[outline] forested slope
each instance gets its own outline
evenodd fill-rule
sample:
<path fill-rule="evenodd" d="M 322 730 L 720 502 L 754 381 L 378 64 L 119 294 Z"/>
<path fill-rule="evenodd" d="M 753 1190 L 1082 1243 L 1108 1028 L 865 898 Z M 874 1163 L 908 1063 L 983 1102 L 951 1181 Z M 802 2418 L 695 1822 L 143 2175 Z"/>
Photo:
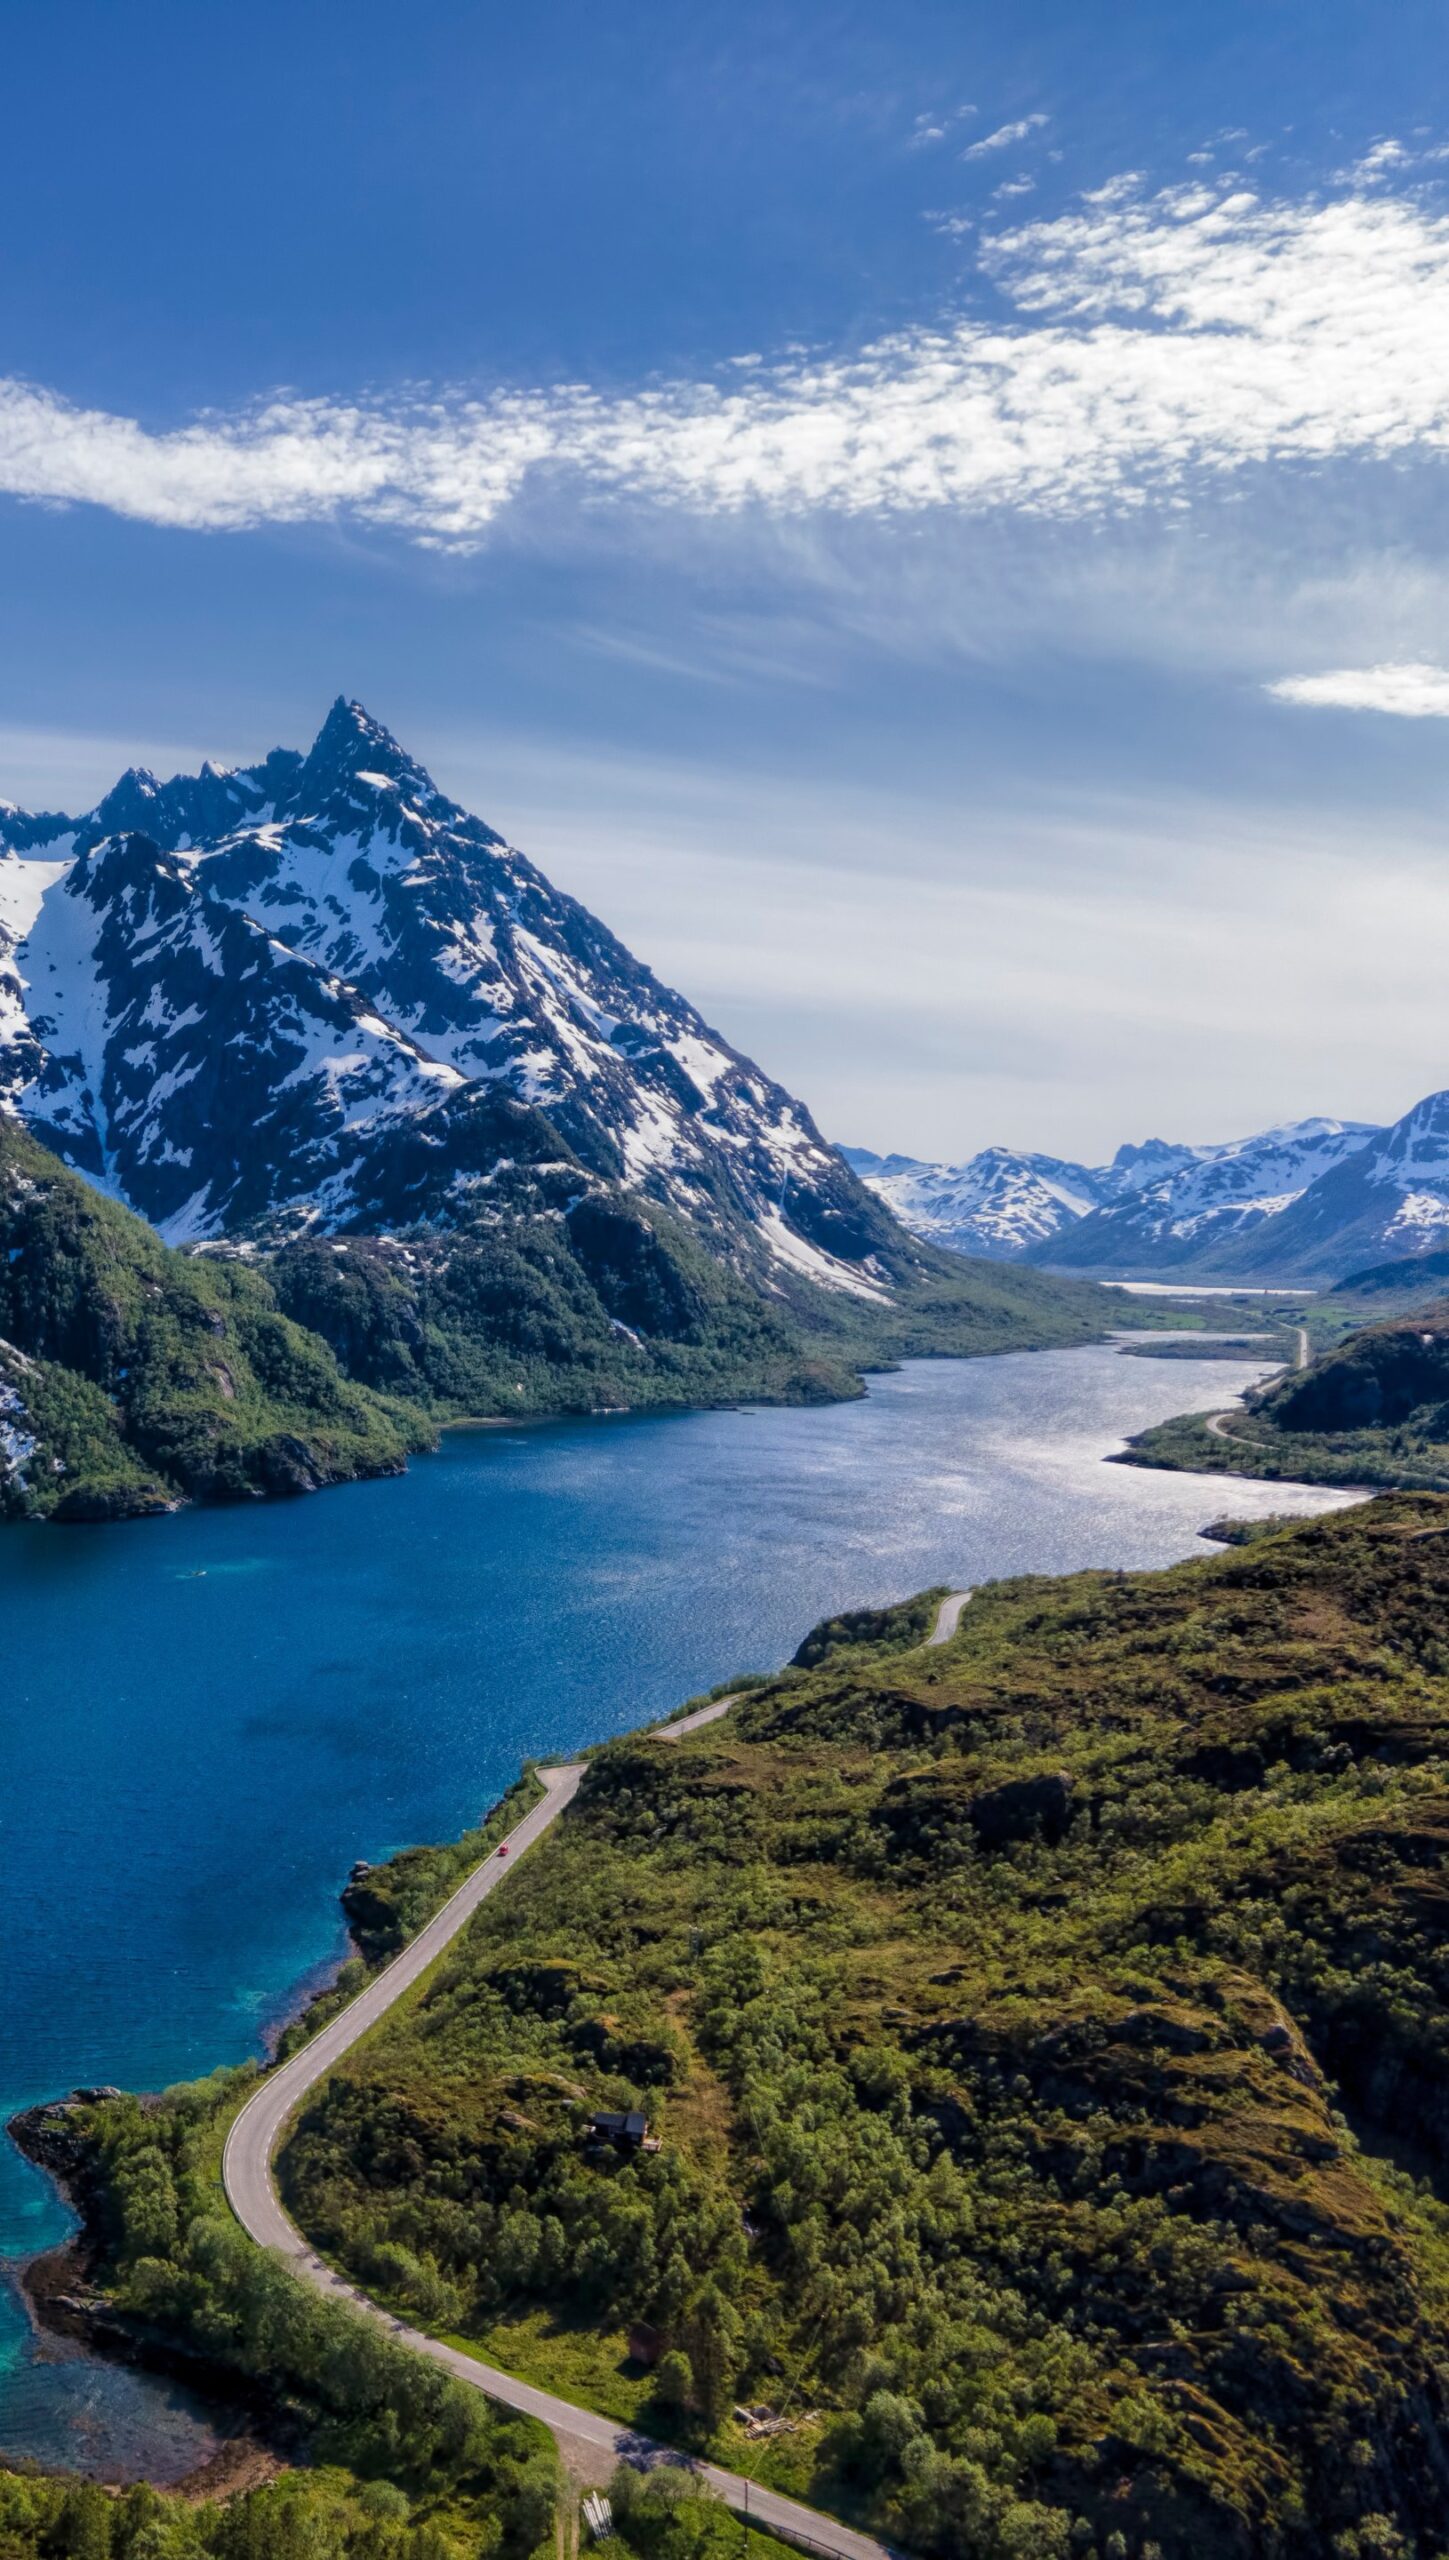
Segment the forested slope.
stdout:
<path fill-rule="evenodd" d="M 1394 1319 L 1356 1327 L 1310 1363 L 1248 1392 L 1241 1409 L 1215 1417 L 1181 1415 L 1137 1436 L 1123 1454 L 1124 1463 L 1331 1485 L 1449 1490 L 1449 1301 L 1441 1298 Z"/>
<path fill-rule="evenodd" d="M 1443 2373 L 1449 2353 L 1449 2011 L 1449 1504 L 1428 1498 L 1381 1501 L 1167 1573 L 1018 1581 L 981 1590 L 946 1649 L 910 1649 L 921 1615 L 833 1629 L 814 1667 L 784 1674 L 692 1739 L 628 1738 L 599 1751 L 573 1810 L 433 1977 L 320 2093 L 283 2158 L 292 2209 L 373 2291 L 579 2398 L 683 2432 L 949 2560 L 1095 2551 L 1187 2558 L 1438 2553 L 1449 2496 Z M 588 2143 L 585 2119 L 598 2104 L 644 2109 L 664 2147 L 630 2159 Z M 737 2399 L 815 2417 L 762 2452 L 732 2422 Z"/>
<path fill-rule="evenodd" d="M 187 1257 L 164 1246 L 142 1219 L 99 1193 L 0 1115 L 0 1515 L 96 1521 L 165 1509 L 184 1499 L 223 1500 L 306 1491 L 341 1478 L 400 1471 L 408 1448 L 425 1444 L 431 1427 L 417 1410 L 345 1378 L 327 1345 L 283 1314 L 265 1277 L 243 1265 Z"/>

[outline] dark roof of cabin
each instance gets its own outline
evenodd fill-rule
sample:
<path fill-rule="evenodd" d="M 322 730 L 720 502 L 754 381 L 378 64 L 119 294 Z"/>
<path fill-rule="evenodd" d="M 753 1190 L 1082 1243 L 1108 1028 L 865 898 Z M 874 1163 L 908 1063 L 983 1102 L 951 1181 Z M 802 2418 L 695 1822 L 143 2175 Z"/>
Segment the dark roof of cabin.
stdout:
<path fill-rule="evenodd" d="M 597 2112 L 589 2120 L 591 2130 L 613 2136 L 622 2136 L 627 2139 L 642 2140 L 647 2132 L 647 2118 L 642 2112 Z"/>

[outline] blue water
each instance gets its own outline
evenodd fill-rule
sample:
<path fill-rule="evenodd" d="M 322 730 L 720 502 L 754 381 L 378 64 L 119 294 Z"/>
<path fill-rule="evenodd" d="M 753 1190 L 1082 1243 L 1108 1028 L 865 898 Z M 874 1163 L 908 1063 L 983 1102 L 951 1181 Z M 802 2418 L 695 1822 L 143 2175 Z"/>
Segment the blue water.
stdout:
<path fill-rule="evenodd" d="M 1093 1565 L 1146 1565 L 1201 1551 L 1194 1533 L 1215 1512 L 1321 1507 L 1322 1497 L 1103 1466 L 1122 1435 L 1187 1407 L 1226 1404 L 1256 1368 L 1148 1361 L 1099 1350 L 910 1365 L 854 1405 L 455 1431 L 404 1480 L 352 1487 L 306 1501 L 90 1530 L 0 1531 L 0 2107 L 5 2112 L 87 2081 L 151 2088 L 254 2053 L 297 1979 L 342 1944 L 336 1893 L 352 1861 L 466 1828 L 533 1754 L 553 1754 L 637 1724 L 733 1672 L 778 1666 L 819 1616 L 942 1581 Z M 16 2304 L 0 2291 L 0 2450 L 74 2456 L 112 2474 L 154 2423 L 160 2469 L 185 2470 L 186 2424 L 152 2382 L 36 2360 Z M 66 2220 L 46 2183 L 0 2145 L 0 2253 L 28 2253 L 61 2237 Z"/>

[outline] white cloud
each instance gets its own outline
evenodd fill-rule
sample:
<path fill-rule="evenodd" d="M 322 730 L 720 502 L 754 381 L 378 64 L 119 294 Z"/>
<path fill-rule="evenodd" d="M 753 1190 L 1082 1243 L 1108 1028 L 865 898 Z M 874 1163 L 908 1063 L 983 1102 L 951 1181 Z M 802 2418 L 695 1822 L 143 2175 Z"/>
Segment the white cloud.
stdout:
<path fill-rule="evenodd" d="M 754 507 L 782 514 L 888 515 L 932 509 L 1063 518 L 1146 507 L 1247 468 L 1449 452 L 1449 217 L 1382 189 L 1297 202 L 1265 198 L 1223 180 L 1149 194 L 1130 176 L 1097 189 L 1071 212 L 997 235 L 977 255 L 1013 316 L 904 331 L 849 354 L 810 352 L 611 396 L 575 384 L 478 396 L 452 391 L 339 401 L 285 397 L 160 433 L 18 381 L 0 382 L 0 490 L 40 503 L 93 503 L 150 524 L 211 530 L 342 518 L 395 529 L 428 546 L 468 550 L 535 484 L 726 516 Z"/>
<path fill-rule="evenodd" d="M 1327 671 L 1321 674 L 1286 677 L 1270 683 L 1265 690 L 1281 700 L 1308 706 L 1375 711 L 1407 717 L 1449 717 L 1449 670 L 1422 660 Z"/>
<path fill-rule="evenodd" d="M 1004 124 L 965 149 L 960 156 L 964 159 L 974 159 L 1026 140 L 1035 131 L 1045 126 L 1050 119 L 1043 113 L 1037 112 Z"/>
<path fill-rule="evenodd" d="M 912 150 L 932 147 L 945 139 L 953 126 L 976 115 L 979 111 L 973 104 L 963 103 L 953 108 L 919 114 L 915 119 L 907 144 Z"/>
<path fill-rule="evenodd" d="M 1403 143 L 1396 139 L 1387 137 L 1375 143 L 1354 165 L 1348 174 L 1357 182 L 1376 185 L 1408 165 L 1411 156 Z"/>

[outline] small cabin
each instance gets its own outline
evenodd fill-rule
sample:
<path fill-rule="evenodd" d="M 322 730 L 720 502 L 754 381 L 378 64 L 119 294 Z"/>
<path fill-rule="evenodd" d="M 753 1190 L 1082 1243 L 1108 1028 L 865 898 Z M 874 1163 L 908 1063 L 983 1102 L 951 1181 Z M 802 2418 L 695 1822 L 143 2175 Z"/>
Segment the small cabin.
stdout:
<path fill-rule="evenodd" d="M 648 2120 L 641 2111 L 617 2112 L 606 2111 L 593 2114 L 588 2120 L 587 2133 L 593 2143 L 610 2145 L 617 2150 L 628 2153 L 658 2151 L 661 2146 L 658 2137 L 650 2138 Z"/>

